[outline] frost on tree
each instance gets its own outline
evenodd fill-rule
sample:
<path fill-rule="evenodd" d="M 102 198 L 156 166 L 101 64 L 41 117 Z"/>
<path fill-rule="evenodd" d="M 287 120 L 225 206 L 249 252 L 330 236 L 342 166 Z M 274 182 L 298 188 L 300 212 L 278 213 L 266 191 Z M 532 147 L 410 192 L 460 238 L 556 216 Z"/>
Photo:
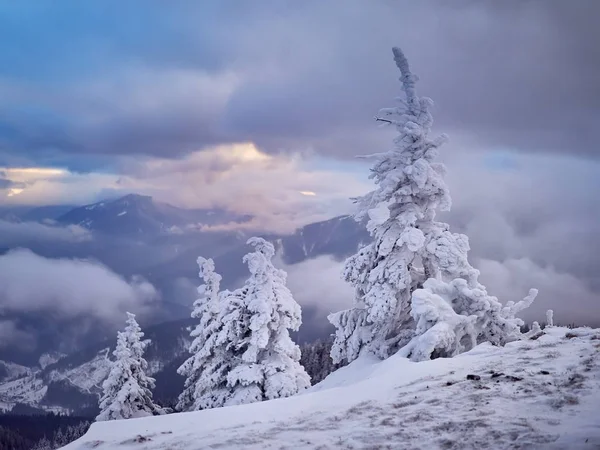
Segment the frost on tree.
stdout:
<path fill-rule="evenodd" d="M 243 302 L 245 311 L 241 339 L 237 345 L 242 352 L 240 362 L 228 375 L 228 383 L 233 393 L 227 404 L 242 404 L 291 396 L 310 386 L 310 378 L 300 364 L 300 348 L 290 339 L 289 330 L 297 331 L 301 324 L 301 309 L 286 286 L 287 273 L 274 267 L 271 260 L 275 253 L 273 245 L 261 238 L 254 237 L 247 242 L 256 249 L 244 257 L 251 274 L 243 288 L 233 294 Z"/>
<path fill-rule="evenodd" d="M 219 292 L 221 276 L 216 273 L 213 260 L 200 257 L 198 261 L 201 276 L 205 283 L 198 289 L 200 297 L 194 304 L 192 317 L 199 319 L 199 323 L 191 333 L 193 340 L 188 352 L 192 354 L 177 371 L 186 378 L 184 391 L 180 394 L 176 408 L 181 411 L 199 410 L 223 406 L 231 396 L 231 390 L 227 385 L 227 375 L 237 361 L 236 345 L 239 340 L 238 326 L 240 322 L 240 315 L 243 310 L 240 300 L 227 291 Z"/>
<path fill-rule="evenodd" d="M 154 389 L 154 379 L 145 374 L 149 363 L 143 358 L 143 354 L 150 341 L 141 339 L 145 336 L 135 319 L 135 314 L 127 313 L 127 325 L 124 331 L 118 333 L 116 349 L 113 353 L 116 359 L 112 365 L 108 378 L 103 382 L 103 394 L 100 400 L 100 413 L 96 419 L 97 421 L 116 420 L 162 414 L 163 410 L 153 402 L 151 389 Z"/>
<path fill-rule="evenodd" d="M 436 212 L 450 210 L 451 200 L 444 178 L 445 167 L 435 161 L 440 147 L 446 140 L 444 135 L 433 140 L 429 135 L 433 120 L 430 112 L 433 102 L 428 98 L 418 97 L 415 90 L 416 77 L 410 72 L 407 60 L 399 48 L 393 48 L 393 56 L 400 73 L 404 96 L 397 107 L 382 109 L 376 120 L 384 125 L 396 127 L 399 134 L 395 139 L 393 150 L 368 156 L 375 160 L 370 176 L 376 184 L 376 189 L 364 196 L 356 199 L 358 205 L 357 220 L 365 220 L 373 241 L 347 260 L 343 277 L 355 287 L 355 304 L 353 308 L 329 315 L 329 320 L 337 328 L 331 354 L 334 362 L 352 361 L 366 348 L 383 359 L 403 347 L 403 353 L 415 360 L 454 355 L 471 348 L 477 343 L 487 341 L 500 345 L 520 337 L 521 320 L 515 317 L 516 313 L 530 304 L 538 293 L 533 289 L 523 301 L 504 306 L 478 282 L 479 271 L 470 266 L 467 257 L 469 247 L 468 238 L 464 235 L 450 232 L 448 225 L 435 220 Z"/>

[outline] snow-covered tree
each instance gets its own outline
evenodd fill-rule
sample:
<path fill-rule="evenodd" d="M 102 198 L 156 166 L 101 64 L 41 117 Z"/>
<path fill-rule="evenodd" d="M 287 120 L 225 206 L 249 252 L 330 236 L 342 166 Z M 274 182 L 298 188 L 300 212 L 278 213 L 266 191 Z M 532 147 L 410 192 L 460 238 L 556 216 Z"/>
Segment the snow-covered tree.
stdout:
<path fill-rule="evenodd" d="M 97 417 L 96 421 L 116 420 L 162 414 L 163 410 L 153 402 L 151 389 L 154 389 L 154 379 L 146 375 L 148 364 L 143 355 L 144 351 L 149 344 L 150 340 L 143 340 L 144 334 L 135 319 L 135 314 L 127 313 L 127 326 L 123 332 L 118 332 L 116 348 L 113 353 L 116 359 L 113 363 L 108 377 L 103 384 L 103 394 L 100 400 L 100 413 Z"/>
<path fill-rule="evenodd" d="M 331 355 L 335 362 L 355 360 L 364 348 L 384 358 L 402 348 L 405 355 L 417 360 L 440 356 L 450 356 L 469 349 L 479 342 L 486 340 L 499 345 L 520 337 L 520 321 L 514 315 L 532 302 L 538 292 L 532 289 L 526 299 L 516 304 L 510 302 L 505 307 L 478 282 L 479 271 L 470 266 L 467 257 L 469 247 L 468 238 L 464 235 L 450 232 L 447 224 L 435 221 L 436 211 L 450 210 L 451 200 L 444 178 L 445 167 L 435 161 L 439 148 L 446 140 L 445 135 L 433 140 L 429 135 L 433 121 L 430 111 L 433 102 L 428 98 L 418 97 L 415 90 L 416 77 L 410 72 L 407 60 L 399 48 L 393 48 L 393 55 L 400 72 L 404 98 L 398 99 L 400 106 L 381 110 L 377 120 L 383 124 L 395 126 L 399 133 L 391 150 L 369 156 L 375 159 L 370 176 L 377 186 L 375 190 L 356 200 L 358 207 L 357 220 L 368 219 L 367 227 L 374 240 L 345 262 L 344 278 L 355 287 L 355 304 L 353 308 L 330 315 L 329 320 L 337 328 Z"/>
<path fill-rule="evenodd" d="M 177 371 L 186 378 L 184 390 L 180 395 L 176 409 L 182 411 L 198 410 L 223 406 L 233 393 L 227 384 L 227 375 L 236 363 L 236 345 L 239 340 L 238 326 L 243 308 L 241 300 L 227 291 L 219 292 L 221 276 L 216 273 L 213 260 L 200 257 L 197 261 L 200 268 L 200 276 L 205 282 L 197 289 L 201 297 L 195 301 L 192 317 L 199 319 L 199 323 L 191 333 L 193 340 L 188 352 L 192 354 Z"/>
<path fill-rule="evenodd" d="M 301 356 L 299 347 L 290 339 L 289 330 L 297 331 L 301 324 L 301 309 L 286 286 L 287 273 L 274 267 L 271 260 L 275 252 L 272 244 L 261 238 L 253 237 L 247 242 L 256 249 L 244 257 L 251 274 L 243 288 L 233 293 L 243 303 L 244 315 L 239 330 L 243 333 L 237 346 L 242 353 L 240 362 L 228 374 L 228 383 L 233 393 L 227 404 L 241 404 L 291 396 L 310 386 L 310 378 L 299 362 Z"/>

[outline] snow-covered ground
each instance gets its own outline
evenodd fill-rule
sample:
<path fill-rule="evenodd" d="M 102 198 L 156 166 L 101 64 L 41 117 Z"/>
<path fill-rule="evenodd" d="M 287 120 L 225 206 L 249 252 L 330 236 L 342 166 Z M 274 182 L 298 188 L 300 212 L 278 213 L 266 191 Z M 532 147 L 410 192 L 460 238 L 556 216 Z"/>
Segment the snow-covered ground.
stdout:
<path fill-rule="evenodd" d="M 483 449 L 526 448 L 561 449 L 600 449 L 600 330 L 581 328 L 573 330 L 553 326 L 537 340 L 514 342 L 501 349 L 485 343 L 458 357 L 415 363 L 396 356 L 381 362 L 362 357 L 349 366 L 339 370 L 305 393 L 291 398 L 197 412 L 119 421 L 95 423 L 84 437 L 66 447 L 70 450 L 95 449 L 270 449 L 365 449 L 389 448 L 394 449 Z"/>

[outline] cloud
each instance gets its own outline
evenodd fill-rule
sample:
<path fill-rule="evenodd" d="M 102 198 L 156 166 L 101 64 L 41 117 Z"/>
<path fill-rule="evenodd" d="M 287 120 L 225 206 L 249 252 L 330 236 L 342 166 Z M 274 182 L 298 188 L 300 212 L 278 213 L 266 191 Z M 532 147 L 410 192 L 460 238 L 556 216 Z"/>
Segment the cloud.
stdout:
<path fill-rule="evenodd" d="M 501 261 L 512 259 L 529 258 L 541 267 L 554 267 L 557 271 L 572 275 L 582 280 L 596 292 L 600 292 L 600 279 L 598 275 L 600 266 L 600 255 L 591 249 L 592 243 L 600 241 L 600 212 L 597 207 L 597 193 L 600 189 L 600 164 L 570 157 L 533 155 L 510 152 L 483 155 L 453 153 L 451 148 L 449 154 L 445 154 L 448 170 L 448 182 L 453 198 L 453 207 L 451 213 L 441 215 L 454 229 L 469 235 L 472 250 L 471 257 Z"/>
<path fill-rule="evenodd" d="M 130 161 L 122 169 L 127 174 L 120 178 L 120 188 L 146 193 L 156 198 L 179 206 L 209 208 L 218 207 L 253 216 L 252 220 L 241 224 L 233 223 L 218 229 L 245 229 L 282 232 L 292 231 L 298 226 L 348 212 L 352 206 L 349 198 L 357 195 L 367 189 L 368 183 L 359 180 L 348 170 L 354 168 L 352 164 L 333 163 L 321 160 L 309 153 L 283 154 L 267 154 L 248 142 L 234 145 L 220 146 L 193 153 L 184 158 L 174 160 L 153 158 L 143 161 Z"/>
<path fill-rule="evenodd" d="M 349 199 L 368 189 L 368 183 L 357 179 L 355 174 L 366 167 L 361 163 L 343 162 L 320 157 L 309 151 L 294 153 L 268 154 L 249 142 L 207 148 L 176 159 L 151 157 L 121 159 L 117 174 L 94 172 L 84 174 L 62 169 L 39 167 L 3 169 L 13 178 L 22 182 L 24 187 L 18 196 L 0 198 L 0 204 L 37 205 L 86 204 L 134 192 L 153 196 L 157 200 L 188 208 L 224 208 L 240 214 L 253 216 L 252 220 L 241 225 L 233 223 L 226 229 L 245 229 L 282 232 L 292 231 L 298 226 L 348 212 L 351 204 Z"/>
<path fill-rule="evenodd" d="M 14 182 L 11 180 L 3 178 L 0 178 L 0 189 L 2 189 L 2 190 L 11 188 L 15 186 L 15 182 Z"/>
<path fill-rule="evenodd" d="M 491 294 L 497 296 L 504 302 L 511 300 L 518 301 L 527 295 L 529 288 L 534 287 L 539 289 L 539 294 L 533 305 L 522 313 L 523 318 L 531 322 L 535 320 L 541 323 L 545 321 L 545 311 L 551 308 L 554 312 L 554 320 L 556 325 L 567 325 L 573 323 L 580 326 L 584 325 L 596 327 L 600 325 L 600 294 L 591 291 L 582 280 L 570 274 L 557 272 L 553 267 L 541 267 L 524 257 L 523 259 L 510 259 L 502 262 L 487 260 L 479 260 L 478 265 L 481 271 L 481 280 Z"/>
<path fill-rule="evenodd" d="M 68 259 L 50 259 L 39 256 L 28 250 L 12 250 L 0 258 L 0 306 L 4 311 L 19 312 L 32 312 L 47 311 L 58 317 L 67 318 L 85 317 L 92 318 L 107 324 L 122 320 L 125 311 L 144 312 L 152 305 L 159 295 L 151 284 L 139 277 L 127 281 L 99 263 L 91 261 Z"/>
<path fill-rule="evenodd" d="M 326 317 L 329 313 L 334 312 L 352 307 L 354 296 L 354 288 L 342 279 L 343 262 L 337 261 L 329 256 L 322 256 L 307 260 L 297 264 L 285 265 L 280 261 L 276 261 L 276 265 L 284 269 L 288 274 L 287 285 L 296 300 L 306 312 L 303 316 L 303 327 L 308 328 L 315 339 L 331 332 L 331 327 Z"/>
<path fill-rule="evenodd" d="M 0 348 L 8 348 L 10 347 L 22 350 L 30 350 L 36 346 L 34 337 L 28 333 L 18 328 L 15 323 L 9 320 L 0 320 Z"/>
<path fill-rule="evenodd" d="M 595 242 L 600 242 L 600 213 L 597 207 L 596 193 L 600 190 L 600 163 L 567 156 L 531 154 L 508 151 L 480 154 L 457 151 L 451 144 L 443 153 L 448 169 L 447 179 L 453 200 L 452 212 L 439 215 L 442 219 L 449 222 L 452 230 L 464 233 L 469 237 L 471 249 L 469 256 L 472 264 L 481 271 L 481 279 L 490 294 L 498 297 L 502 302 L 518 300 L 526 295 L 530 287 L 539 288 L 540 294 L 534 305 L 524 315 L 529 320 L 543 321 L 545 309 L 556 310 L 557 322 L 590 325 L 600 325 L 600 294 L 600 255 L 591 249 Z"/>
<path fill-rule="evenodd" d="M 402 45 L 420 82 L 419 93 L 435 99 L 435 129 L 449 133 L 454 143 L 442 149 L 455 206 L 445 219 L 470 236 L 474 260 L 503 262 L 527 259 L 541 270 L 572 276 L 593 293 L 600 292 L 600 257 L 592 244 L 600 240 L 598 147 L 595 134 L 600 115 L 600 38 L 596 20 L 600 6 L 596 0 L 581 0 L 575 5 L 558 0 L 375 2 L 304 2 L 292 5 L 273 2 L 245 5 L 214 0 L 166 6 L 155 1 L 119 3 L 116 9 L 66 1 L 56 8 L 22 3 L 0 6 L 0 63 L 5 69 L 0 79 L 0 166 L 34 168 L 32 173 L 2 171 L 3 204 L 84 203 L 124 192 L 142 192 L 182 206 L 222 206 L 255 217 L 247 226 L 285 231 L 301 224 L 350 211 L 348 197 L 368 191 L 365 166 L 348 162 L 350 156 L 389 149 L 393 133 L 375 128 L 371 117 L 399 91 L 398 75 L 391 58 L 390 46 Z M 130 17 L 138 17 L 140 26 L 131 27 Z M 45 170 L 60 165 L 57 175 Z M 30 27 L 14 26 L 25 19 Z"/>
<path fill-rule="evenodd" d="M 31 245 L 35 243 L 51 242 L 55 243 L 60 242 L 70 242 L 74 243 L 88 241 L 93 238 L 91 234 L 88 230 L 77 225 L 60 226 L 48 225 L 35 222 L 11 222 L 0 220 L 0 246 L 7 247 L 15 247 Z"/>
<path fill-rule="evenodd" d="M 12 184 L 2 197 L 0 189 L 0 205 L 37 205 L 80 204 L 96 201 L 101 192 L 107 189 L 118 189 L 119 175 L 100 172 L 80 173 L 72 172 L 64 168 L 37 166 L 28 167 L 0 167 L 0 171 L 10 178 Z"/>
<path fill-rule="evenodd" d="M 251 7 L 213 0 L 198 4 L 164 5 L 159 2 L 119 4 L 115 9 L 67 2 L 52 11 L 42 5 L 2 7 L 0 61 L 7 68 L 1 81 L 0 141 L 7 160 L 23 153 L 48 162 L 62 155 L 141 154 L 175 157 L 214 145 L 251 140 L 269 152 L 292 151 L 311 146 L 321 153 L 348 157 L 382 143 L 369 120 L 399 89 L 390 53 L 391 45 L 403 45 L 422 81 L 420 91 L 438 102 L 436 118 L 443 128 L 483 146 L 510 145 L 525 151 L 557 151 L 597 156 L 593 130 L 598 118 L 598 29 L 594 21 L 600 6 L 593 0 L 582 0 L 574 7 L 558 0 L 487 2 L 357 2 L 304 2 L 300 5 L 278 5 L 268 1 Z M 64 17 L 70 17 L 65 27 L 46 27 Z M 13 26 L 18 17 L 33 25 L 25 29 Z M 43 43 L 30 31 L 46 30 Z M 139 17 L 141 26 L 131 27 L 131 16 Z"/>
<path fill-rule="evenodd" d="M 548 157 L 508 152 L 489 154 L 460 153 L 450 145 L 444 154 L 448 167 L 448 182 L 453 198 L 453 211 L 439 215 L 441 219 L 450 223 L 452 231 L 464 233 L 469 237 L 471 249 L 469 255 L 471 263 L 481 271 L 481 280 L 490 294 L 498 297 L 501 302 L 517 301 L 524 297 L 532 287 L 539 289 L 540 294 L 533 306 L 523 314 L 525 319 L 543 321 L 546 309 L 555 309 L 556 322 L 589 325 L 600 325 L 600 255 L 592 249 L 600 241 L 599 216 L 596 193 L 600 191 L 600 164 L 561 156 Z M 325 317 L 328 312 L 352 307 L 353 292 L 341 278 L 342 263 L 325 256 L 283 268 L 289 273 L 288 284 L 299 303 L 319 308 L 313 318 L 325 328 Z"/>

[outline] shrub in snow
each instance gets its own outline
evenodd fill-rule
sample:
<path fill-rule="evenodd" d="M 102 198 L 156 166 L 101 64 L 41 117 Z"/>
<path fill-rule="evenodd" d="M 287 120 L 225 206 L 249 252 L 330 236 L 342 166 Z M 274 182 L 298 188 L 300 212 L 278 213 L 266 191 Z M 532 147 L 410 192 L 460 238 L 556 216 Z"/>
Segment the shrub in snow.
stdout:
<path fill-rule="evenodd" d="M 523 301 L 516 303 L 509 302 L 505 307 L 478 282 L 479 272 L 470 265 L 467 258 L 469 247 L 468 238 L 464 235 L 450 232 L 447 224 L 435 220 L 436 210 L 450 210 L 451 200 L 444 178 L 445 167 L 435 161 L 439 148 L 445 141 L 445 135 L 433 140 L 429 135 L 432 122 L 430 99 L 417 96 L 415 88 L 416 77 L 410 72 L 407 60 L 399 48 L 393 48 L 394 59 L 401 73 L 401 80 L 405 98 L 399 99 L 400 107 L 382 109 L 377 120 L 383 124 L 395 126 L 399 133 L 392 150 L 369 156 L 375 159 L 370 176 L 377 186 L 375 190 L 356 200 L 358 207 L 357 220 L 368 219 L 367 227 L 374 240 L 345 262 L 344 278 L 356 288 L 354 308 L 329 315 L 329 320 L 337 328 L 331 354 L 334 362 L 353 361 L 364 348 L 384 358 L 402 348 L 405 355 L 417 360 L 440 356 L 450 356 L 473 347 L 476 343 L 486 340 L 499 345 L 520 337 L 519 327 L 523 322 L 514 315 L 533 301 L 538 291 L 532 290 Z"/>
<path fill-rule="evenodd" d="M 553 325 L 553 311 L 554 310 L 550 309 L 546 311 L 546 322 L 548 327 L 552 327 Z"/>
<path fill-rule="evenodd" d="M 274 267 L 271 260 L 275 253 L 273 245 L 261 238 L 253 237 L 247 242 L 256 249 L 244 257 L 251 275 L 243 287 L 231 295 L 236 298 L 243 304 L 244 312 L 239 329 L 242 333 L 236 347 L 241 351 L 239 364 L 234 367 L 228 375 L 228 383 L 233 393 L 227 404 L 241 404 L 291 396 L 310 386 L 310 378 L 300 364 L 300 348 L 290 339 L 289 330 L 297 331 L 301 324 L 301 309 L 286 286 L 287 273 Z"/>
<path fill-rule="evenodd" d="M 240 315 L 243 309 L 241 299 L 227 291 L 219 292 L 221 276 L 215 272 L 214 261 L 200 257 L 197 261 L 200 268 L 200 277 L 204 279 L 204 284 L 198 290 L 201 296 L 194 304 L 192 316 L 200 321 L 191 334 L 193 340 L 189 350 L 192 356 L 186 360 L 178 370 L 179 374 L 186 377 L 184 390 L 179 397 L 176 409 L 182 411 L 198 410 L 223 406 L 231 396 L 232 391 L 227 384 L 227 375 L 236 363 L 236 346 L 239 340 Z"/>
<path fill-rule="evenodd" d="M 116 349 L 113 353 L 116 359 L 113 363 L 108 377 L 103 384 L 103 394 L 100 400 L 100 413 L 97 417 L 96 421 L 116 420 L 162 414 L 163 410 L 153 402 L 151 390 L 154 386 L 154 379 L 144 374 L 148 367 L 147 361 L 143 357 L 144 351 L 149 344 L 149 340 L 141 341 L 144 335 L 135 319 L 135 314 L 128 313 L 127 325 L 124 331 L 118 333 Z"/>

